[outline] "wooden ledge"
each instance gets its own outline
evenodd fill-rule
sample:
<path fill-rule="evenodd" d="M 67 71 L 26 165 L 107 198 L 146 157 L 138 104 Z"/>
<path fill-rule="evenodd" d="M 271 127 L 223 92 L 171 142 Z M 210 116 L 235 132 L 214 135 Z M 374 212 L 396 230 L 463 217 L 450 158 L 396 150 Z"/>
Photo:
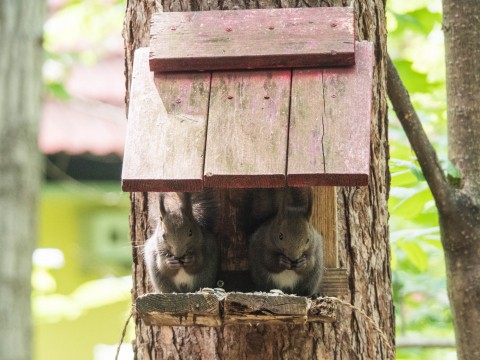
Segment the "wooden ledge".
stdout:
<path fill-rule="evenodd" d="M 331 299 L 323 298 L 311 299 L 294 295 L 286 295 L 279 291 L 273 291 L 269 293 L 226 293 L 221 289 L 204 289 L 196 293 L 178 294 L 174 293 L 158 294 L 147 294 L 137 298 L 136 303 L 137 313 L 147 325 L 166 326 L 204 326 L 217 327 L 233 323 L 256 324 L 260 322 L 265 323 L 289 323 L 300 324 L 308 322 L 317 322 L 330 323 L 336 321 L 336 304 Z"/>
<path fill-rule="evenodd" d="M 168 293 L 162 294 L 158 293 L 145 295 L 136 299 L 136 310 L 147 325 L 186 326 L 196 325 L 216 327 L 221 325 L 220 310 L 220 297 L 212 291 L 204 291 L 196 293 Z"/>

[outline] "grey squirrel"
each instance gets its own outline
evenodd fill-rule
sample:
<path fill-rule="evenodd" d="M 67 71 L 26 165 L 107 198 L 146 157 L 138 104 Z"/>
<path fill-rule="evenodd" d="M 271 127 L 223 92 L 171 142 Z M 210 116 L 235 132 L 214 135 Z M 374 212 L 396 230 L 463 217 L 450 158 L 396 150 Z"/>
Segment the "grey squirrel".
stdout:
<path fill-rule="evenodd" d="M 191 292 L 196 291 L 203 287 L 215 287 L 218 258 L 218 246 L 214 236 L 209 229 L 213 227 L 213 220 L 215 216 L 215 209 L 212 198 L 206 194 L 196 195 L 196 202 L 192 205 L 192 193 L 161 193 L 159 201 L 161 217 L 155 232 L 145 243 L 144 254 L 146 265 L 152 284 L 157 292 Z"/>
<path fill-rule="evenodd" d="M 252 279 L 257 289 L 263 291 L 269 291 L 273 289 L 279 289 L 285 292 L 305 296 L 309 296 L 320 292 L 319 286 L 323 275 L 323 240 L 321 236 L 309 222 L 312 211 L 313 194 L 311 188 L 286 188 L 264 193 L 274 197 L 267 200 L 271 205 L 253 205 L 253 208 L 262 209 L 262 215 L 266 217 L 269 213 L 273 215 L 255 230 L 249 238 L 249 262 Z M 272 210 L 268 210 L 268 206 L 274 206 Z M 266 201 L 260 197 L 260 201 Z"/>

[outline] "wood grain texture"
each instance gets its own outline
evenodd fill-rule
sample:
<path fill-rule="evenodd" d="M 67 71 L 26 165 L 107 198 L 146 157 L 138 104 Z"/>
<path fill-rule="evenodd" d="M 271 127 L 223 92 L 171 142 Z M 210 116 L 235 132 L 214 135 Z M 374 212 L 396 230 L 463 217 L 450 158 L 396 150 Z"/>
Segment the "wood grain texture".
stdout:
<path fill-rule="evenodd" d="M 290 119 L 287 181 L 290 186 L 304 186 L 323 185 L 352 186 L 367 185 L 369 173 L 371 106 L 372 98 L 373 49 L 370 42 L 357 43 L 356 62 L 355 67 L 315 69 L 299 69 L 293 71 L 292 82 L 292 103 Z"/>
<path fill-rule="evenodd" d="M 287 180 L 289 186 L 306 186 L 319 185 L 320 179 L 325 173 L 325 159 L 323 145 L 323 139 L 325 130 L 323 121 L 325 109 L 323 98 L 323 69 L 294 69 L 292 76 L 292 91 L 289 132 Z"/>
<path fill-rule="evenodd" d="M 204 187 L 232 188 L 251 187 L 280 187 L 285 185 L 285 178 L 290 87 L 291 72 L 287 70 L 275 70 L 271 71 L 214 72 L 212 78 L 205 164 Z"/>
<path fill-rule="evenodd" d="M 239 315 L 243 316 L 248 315 L 253 315 L 257 316 L 261 315 L 276 316 L 286 315 L 291 316 L 307 317 L 307 310 L 308 300 L 304 297 L 289 295 L 262 295 L 243 293 L 231 293 L 226 296 L 224 304 L 224 317 Z"/>
<path fill-rule="evenodd" d="M 300 324 L 308 322 L 332 322 L 336 320 L 336 304 L 329 299 L 319 298 L 312 300 L 301 296 L 266 293 L 228 293 L 220 298 L 213 294 L 190 293 L 186 294 L 146 294 L 136 299 L 136 312 L 146 325 L 167 326 L 201 326 L 218 327 L 224 325 L 245 323 L 249 324 L 268 323 L 287 323 Z"/>
<path fill-rule="evenodd" d="M 354 67 L 348 68 L 324 69 L 323 79 L 325 108 L 323 145 L 325 156 L 325 169 L 327 174 L 326 179 L 338 186 L 360 186 L 368 184 L 370 169 L 370 126 L 372 118 L 373 58 L 373 43 L 365 41 L 357 42 L 356 51 L 356 63 Z"/>
<path fill-rule="evenodd" d="M 154 325 L 192 325 L 219 326 L 221 323 L 218 297 L 213 294 L 197 293 L 174 294 L 169 293 L 167 294 L 147 294 L 136 299 L 136 308 L 137 312 L 147 324 Z"/>
<path fill-rule="evenodd" d="M 313 187 L 313 209 L 310 221 L 314 227 L 323 237 L 323 251 L 324 267 L 329 268 L 338 268 L 338 250 L 337 227 L 337 200 L 336 187 L 332 186 L 319 186 L 317 187 Z"/>
<path fill-rule="evenodd" d="M 348 294 L 349 290 L 348 277 L 346 269 L 340 268 L 326 268 L 320 286 L 320 293 L 330 296 L 336 296 Z"/>
<path fill-rule="evenodd" d="M 209 92 L 210 88 L 210 74 L 197 73 L 193 74 L 182 73 L 160 74 L 153 75 L 148 68 L 148 48 L 143 48 L 136 51 L 130 102 L 128 127 L 122 175 L 122 190 L 127 191 L 200 191 L 203 187 L 203 169 Z"/>
<path fill-rule="evenodd" d="M 150 45 L 150 68 L 154 71 L 175 71 L 280 68 L 354 65 L 354 48 L 353 7 L 312 8 L 257 9 L 229 11 L 181 12 L 157 13 L 153 15 Z"/>
<path fill-rule="evenodd" d="M 221 264 L 219 277 L 225 284 L 225 289 L 239 291 L 248 291 L 241 285 L 247 283 L 251 283 L 248 273 L 242 276 L 236 273 L 243 270 L 245 274 L 248 269 L 248 251 L 247 236 L 239 227 L 239 220 L 242 215 L 243 209 L 238 206 L 234 206 L 238 198 L 238 194 L 243 190 L 233 189 L 222 190 L 218 189 L 216 192 L 219 203 L 227 203 L 233 205 L 219 214 L 219 226 L 222 230 L 218 235 L 221 253 Z M 222 273 L 226 271 L 229 273 Z"/>

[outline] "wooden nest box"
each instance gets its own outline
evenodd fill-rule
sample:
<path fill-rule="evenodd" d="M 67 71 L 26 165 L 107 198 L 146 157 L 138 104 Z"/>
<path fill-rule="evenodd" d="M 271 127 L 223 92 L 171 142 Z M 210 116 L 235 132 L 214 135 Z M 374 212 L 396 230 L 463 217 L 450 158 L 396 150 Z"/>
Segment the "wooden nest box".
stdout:
<path fill-rule="evenodd" d="M 194 192 L 209 188 L 218 189 L 315 186 L 315 202 L 312 222 L 324 236 L 325 295 L 339 295 L 348 289 L 346 270 L 338 269 L 336 227 L 336 203 L 335 186 L 360 186 L 368 184 L 369 174 L 373 47 L 368 41 L 355 42 L 353 8 L 324 8 L 306 8 L 163 13 L 153 14 L 150 48 L 136 49 L 130 95 L 128 128 L 122 177 L 122 190 L 133 192 Z M 174 325 L 195 323 L 186 319 L 201 319 L 200 306 L 207 321 L 198 324 L 215 326 L 238 319 L 239 297 L 246 318 L 258 320 L 266 314 L 303 321 L 309 318 L 308 312 L 319 303 L 301 302 L 291 307 L 296 314 L 280 314 L 271 309 L 255 309 L 250 298 L 246 300 L 240 294 L 227 294 L 225 298 L 203 293 L 197 295 L 208 300 L 204 308 L 194 295 L 155 294 L 150 299 L 140 298 L 136 310 L 144 309 L 144 318 L 151 323 Z M 248 266 L 246 239 L 233 231 L 235 227 L 224 216 L 224 233 L 221 237 L 221 277 L 227 285 L 245 275 Z M 169 296 L 176 297 L 177 308 L 164 309 L 173 319 L 153 322 L 156 303 L 161 300 L 172 305 Z M 220 190 L 224 203 L 228 203 L 229 190 Z M 315 319 L 333 319 L 325 314 Z M 184 314 L 183 321 L 174 315 Z"/>

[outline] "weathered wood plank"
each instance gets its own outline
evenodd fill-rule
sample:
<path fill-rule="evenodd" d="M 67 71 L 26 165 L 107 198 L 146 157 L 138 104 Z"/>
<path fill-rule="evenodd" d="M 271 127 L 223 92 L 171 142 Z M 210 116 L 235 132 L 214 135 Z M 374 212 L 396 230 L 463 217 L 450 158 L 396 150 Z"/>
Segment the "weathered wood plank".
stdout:
<path fill-rule="evenodd" d="M 338 268 L 337 269 L 331 268 L 326 268 L 320 286 L 320 293 L 330 296 L 335 296 L 347 294 L 349 291 L 348 277 L 346 269 L 342 269 Z"/>
<path fill-rule="evenodd" d="M 224 307 L 223 320 L 224 324 L 235 323 L 247 323 L 254 324 L 260 322 L 265 322 L 272 323 L 276 322 L 289 323 L 304 323 L 308 321 L 319 322 L 332 322 L 336 320 L 336 305 L 332 300 L 321 298 L 313 300 L 303 297 L 291 295 L 282 295 L 247 293 L 228 293 L 224 300 Z"/>
<path fill-rule="evenodd" d="M 239 323 L 255 324 L 260 322 L 267 323 L 293 323 L 297 324 L 308 322 L 334 322 L 336 318 L 336 305 L 332 299 L 322 298 L 312 299 L 291 295 L 267 293 L 231 293 L 214 295 L 213 291 L 208 293 L 168 294 L 147 294 L 138 298 L 136 302 L 136 309 L 137 313 L 147 325 L 168 326 L 203 326 L 218 327 L 226 324 Z M 225 311 L 220 312 L 221 305 Z"/>
<path fill-rule="evenodd" d="M 147 294 L 136 299 L 136 308 L 137 312 L 148 325 L 182 325 L 186 326 L 190 325 L 221 326 L 219 298 L 213 294 L 203 293 L 193 293 L 177 294 L 170 293 L 166 294 Z"/>
<path fill-rule="evenodd" d="M 365 41 L 356 43 L 356 66 L 351 68 L 338 68 L 338 72 L 331 69 L 324 69 L 325 99 L 325 121 L 324 148 L 326 163 L 325 168 L 330 177 L 340 186 L 367 185 L 370 171 L 370 127 L 372 115 L 372 108 L 373 60 L 373 43 Z"/>
<path fill-rule="evenodd" d="M 332 186 L 318 187 L 318 186 L 313 188 L 313 209 L 312 216 L 310 220 L 315 229 L 321 233 L 323 237 L 323 251 L 324 268 L 338 268 L 338 258 L 337 225 L 337 208 L 336 187 Z"/>
<path fill-rule="evenodd" d="M 325 161 L 323 148 L 324 126 L 323 120 L 325 108 L 323 105 L 323 69 L 294 69 L 292 77 L 292 91 L 289 132 L 287 180 L 289 186 L 306 186 L 319 185 L 319 176 L 325 174 Z"/>
<path fill-rule="evenodd" d="M 128 119 L 129 117 L 122 175 L 122 190 L 128 191 L 200 191 L 203 187 L 203 169 L 209 92 L 210 88 L 210 74 L 200 73 L 190 74 L 184 73 L 156 74 L 150 72 L 148 64 L 148 47 L 136 50 Z"/>
<path fill-rule="evenodd" d="M 354 44 L 353 7 L 331 7 L 329 8 L 296 8 L 252 10 L 189 12 L 167 12 L 154 14 L 152 21 L 150 47 L 150 66 L 153 71 L 175 71 L 245 69 L 307 67 L 353 65 L 355 61 L 354 56 Z"/>
<path fill-rule="evenodd" d="M 212 78 L 210 104 L 207 137 L 207 146 L 205 158 L 204 181 L 204 187 L 232 188 L 251 187 L 280 187 L 285 185 L 285 178 L 290 87 L 291 72 L 287 70 L 274 70 L 270 71 L 214 72 Z"/>
<path fill-rule="evenodd" d="M 224 317 L 239 315 L 243 316 L 250 315 L 261 316 L 259 315 L 274 316 L 288 316 L 307 317 L 308 301 L 306 297 L 302 297 L 289 295 L 279 295 L 261 294 L 261 295 L 245 293 L 230 293 L 225 297 L 224 304 Z"/>
<path fill-rule="evenodd" d="M 320 69 L 302 69 L 294 70 L 292 80 L 292 105 L 290 119 L 287 181 L 290 186 L 333 185 L 342 186 L 352 186 L 367 185 L 369 173 L 371 104 L 373 73 L 373 45 L 368 42 L 359 42 L 356 48 L 356 65 L 351 67 Z"/>

